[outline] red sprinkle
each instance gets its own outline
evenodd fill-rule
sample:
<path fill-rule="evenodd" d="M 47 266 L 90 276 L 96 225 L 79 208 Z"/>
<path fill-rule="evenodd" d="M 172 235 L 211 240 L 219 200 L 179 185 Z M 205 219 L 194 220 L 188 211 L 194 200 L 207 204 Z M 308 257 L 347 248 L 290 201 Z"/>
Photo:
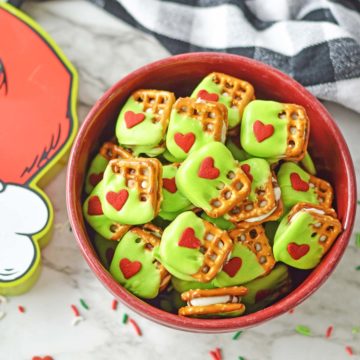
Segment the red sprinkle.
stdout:
<path fill-rule="evenodd" d="M 34 356 L 33 355 L 32 360 L 54 360 L 53 357 L 52 357 L 48 355 L 44 357 L 38 356 Z"/>
<path fill-rule="evenodd" d="M 142 336 L 142 334 L 141 330 L 135 320 L 134 320 L 130 318 L 129 321 L 131 323 L 135 330 L 138 336 Z"/>
<path fill-rule="evenodd" d="M 332 334 L 333 330 L 333 326 L 329 326 L 327 329 L 326 334 L 326 338 L 330 338 Z"/>
<path fill-rule="evenodd" d="M 18 308 L 19 312 L 21 313 L 25 313 L 25 308 L 23 306 L 19 305 Z"/>
<path fill-rule="evenodd" d="M 216 352 L 214 351 L 210 351 L 209 354 L 211 355 L 212 359 L 213 360 L 219 360 Z"/>
<path fill-rule="evenodd" d="M 80 312 L 79 311 L 75 305 L 71 305 L 71 307 L 73 311 L 75 316 L 78 317 L 80 316 Z"/>
<path fill-rule="evenodd" d="M 112 310 L 115 310 L 113 311 L 117 310 L 118 304 L 118 302 L 115 298 L 112 302 Z"/>
<path fill-rule="evenodd" d="M 220 348 L 216 348 L 216 352 L 218 357 L 218 360 L 222 360 L 221 348 L 220 350 Z"/>
<path fill-rule="evenodd" d="M 347 353 L 351 356 L 353 355 L 353 352 L 352 347 L 348 346 L 346 346 L 345 349 Z"/>

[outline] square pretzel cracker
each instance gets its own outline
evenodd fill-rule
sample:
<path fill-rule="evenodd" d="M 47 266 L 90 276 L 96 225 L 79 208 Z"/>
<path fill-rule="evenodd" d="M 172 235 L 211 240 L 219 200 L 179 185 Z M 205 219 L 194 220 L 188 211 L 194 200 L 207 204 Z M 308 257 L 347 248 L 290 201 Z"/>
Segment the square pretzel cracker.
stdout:
<path fill-rule="evenodd" d="M 224 142 L 228 123 L 226 106 L 220 103 L 214 102 L 198 102 L 191 98 L 179 98 L 173 106 L 170 119 L 166 140 L 167 149 L 176 159 L 181 160 L 185 159 L 190 153 L 199 149 L 204 145 L 213 141 L 219 141 Z"/>
<path fill-rule="evenodd" d="M 129 98 L 121 110 L 116 125 L 116 134 L 118 141 L 121 145 L 134 146 L 158 146 L 163 140 L 166 133 L 169 121 L 170 113 L 175 97 L 173 93 L 167 91 L 147 89 L 141 89 L 134 92 Z"/>
<path fill-rule="evenodd" d="M 245 306 L 241 302 L 242 297 L 246 295 L 247 289 L 242 286 L 236 286 L 232 287 L 211 289 L 202 289 L 190 290 L 181 294 L 182 300 L 187 302 L 187 306 L 180 308 L 178 313 L 180 316 L 201 317 L 228 316 L 228 317 L 241 315 L 245 310 Z M 200 303 L 205 305 L 195 305 Z"/>
<path fill-rule="evenodd" d="M 111 160 L 104 174 L 103 187 L 103 191 L 100 197 L 105 215 L 110 218 L 121 223 L 136 225 L 146 223 L 156 217 L 159 212 L 160 206 L 162 199 L 162 166 L 159 160 L 150 158 L 131 158 L 129 159 Z"/>
<path fill-rule="evenodd" d="M 228 109 L 229 129 L 233 129 L 240 123 L 244 108 L 251 101 L 255 98 L 253 86 L 248 82 L 244 80 L 218 72 L 213 72 L 206 76 L 198 85 L 192 93 L 191 97 L 202 101 L 217 101 L 225 105 Z"/>

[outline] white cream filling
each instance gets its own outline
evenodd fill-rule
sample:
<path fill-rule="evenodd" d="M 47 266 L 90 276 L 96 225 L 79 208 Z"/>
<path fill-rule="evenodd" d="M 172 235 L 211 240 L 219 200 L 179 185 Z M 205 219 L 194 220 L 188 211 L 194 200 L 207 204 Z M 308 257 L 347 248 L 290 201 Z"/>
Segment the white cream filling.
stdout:
<path fill-rule="evenodd" d="M 253 217 L 245 220 L 245 222 L 247 222 L 251 223 L 261 221 L 265 219 L 274 213 L 277 208 L 277 203 L 274 208 L 267 213 L 263 215 L 261 215 L 257 217 Z M 281 196 L 281 191 L 280 187 L 276 187 L 272 190 L 274 190 L 274 195 L 276 203 L 280 200 Z"/>
<path fill-rule="evenodd" d="M 292 216 L 289 222 L 290 223 L 294 221 L 302 212 L 312 212 L 322 215 L 326 214 L 325 213 L 325 211 L 319 209 L 313 208 L 303 208 Z"/>
<path fill-rule="evenodd" d="M 224 304 L 232 302 L 233 303 L 240 303 L 241 299 L 242 298 L 235 296 L 226 295 L 222 296 L 202 297 L 192 299 L 187 302 L 188 306 L 206 306 L 220 304 Z"/>

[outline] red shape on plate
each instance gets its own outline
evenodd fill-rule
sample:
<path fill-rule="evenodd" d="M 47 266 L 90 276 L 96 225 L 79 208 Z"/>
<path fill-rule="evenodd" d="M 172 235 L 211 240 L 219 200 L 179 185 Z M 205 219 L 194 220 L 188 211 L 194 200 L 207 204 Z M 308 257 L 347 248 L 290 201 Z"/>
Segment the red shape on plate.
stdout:
<path fill-rule="evenodd" d="M 164 178 L 163 181 L 163 187 L 168 191 L 171 193 L 176 193 L 177 189 L 176 183 L 175 181 L 175 177 L 171 178 Z"/>
<path fill-rule="evenodd" d="M 187 227 L 182 234 L 178 243 L 179 246 L 188 248 L 193 249 L 199 248 L 201 245 L 201 243 L 199 239 L 195 236 L 195 232 L 193 228 Z"/>
<path fill-rule="evenodd" d="M 101 172 L 99 173 L 92 173 L 89 177 L 89 181 L 91 185 L 95 187 L 103 178 L 103 174 L 105 173 Z"/>
<path fill-rule="evenodd" d="M 127 190 L 123 189 L 118 192 L 115 192 L 111 191 L 106 194 L 106 199 L 110 205 L 118 211 L 120 211 L 126 202 L 128 198 L 129 194 Z"/>
<path fill-rule="evenodd" d="M 119 263 L 119 267 L 125 278 L 128 279 L 132 277 L 138 273 L 141 270 L 142 266 L 141 262 L 139 261 L 131 261 L 127 258 L 122 258 Z"/>
<path fill-rule="evenodd" d="M 231 259 L 223 266 L 223 271 L 229 275 L 227 276 L 234 277 L 240 269 L 242 265 L 242 259 L 238 257 L 235 257 Z"/>
<path fill-rule="evenodd" d="M 290 174 L 290 178 L 291 184 L 293 189 L 297 191 L 307 192 L 309 189 L 309 184 L 301 179 L 301 178 L 298 173 L 293 172 L 293 173 Z"/>
<path fill-rule="evenodd" d="M 208 101 L 214 101 L 214 102 L 218 101 L 219 97 L 219 95 L 215 93 L 209 93 L 207 90 L 203 89 L 198 92 L 197 97 L 203 100 Z"/>
<path fill-rule="evenodd" d="M 274 129 L 273 125 L 269 124 L 266 125 L 262 122 L 260 120 L 256 120 L 254 124 L 253 125 L 253 130 L 256 138 L 258 142 L 261 142 L 272 136 L 274 132 Z"/>
<path fill-rule="evenodd" d="M 247 176 L 251 182 L 253 181 L 253 177 L 250 172 L 251 168 L 250 165 L 246 164 L 242 164 L 244 165 L 241 165 L 241 168 Z"/>
<path fill-rule="evenodd" d="M 199 169 L 198 174 L 199 177 L 207 179 L 216 179 L 220 174 L 220 173 L 219 169 L 214 166 L 214 159 L 211 157 L 206 157 L 202 162 Z"/>
<path fill-rule="evenodd" d="M 142 113 L 137 113 L 137 114 L 132 111 L 127 111 L 124 116 L 125 120 L 125 123 L 127 128 L 131 128 L 137 125 L 143 121 L 144 121 L 145 117 L 146 116 Z"/>
<path fill-rule="evenodd" d="M 287 245 L 287 250 L 290 255 L 294 260 L 298 260 L 304 256 L 309 252 L 310 248 L 311 247 L 307 244 L 302 244 L 300 245 L 295 243 L 291 243 Z"/>
<path fill-rule="evenodd" d="M 105 254 L 106 259 L 108 263 L 108 265 L 110 265 L 115 253 L 115 250 L 112 248 L 107 248 Z"/>
<path fill-rule="evenodd" d="M 47 355 L 47 356 L 42 357 L 40 356 L 34 356 L 33 355 L 32 360 L 53 360 L 53 357 Z"/>
<path fill-rule="evenodd" d="M 188 153 L 193 145 L 195 141 L 196 137 L 194 133 L 190 132 L 185 134 L 179 133 L 175 133 L 174 138 L 175 143 L 186 153 Z"/>
<path fill-rule="evenodd" d="M 255 303 L 257 303 L 261 301 L 273 293 L 273 291 L 269 289 L 263 289 L 258 291 L 255 296 Z"/>
<path fill-rule="evenodd" d="M 98 196 L 95 195 L 90 198 L 88 202 L 88 209 L 87 211 L 89 216 L 98 215 L 103 215 L 103 212 L 101 202 Z"/>

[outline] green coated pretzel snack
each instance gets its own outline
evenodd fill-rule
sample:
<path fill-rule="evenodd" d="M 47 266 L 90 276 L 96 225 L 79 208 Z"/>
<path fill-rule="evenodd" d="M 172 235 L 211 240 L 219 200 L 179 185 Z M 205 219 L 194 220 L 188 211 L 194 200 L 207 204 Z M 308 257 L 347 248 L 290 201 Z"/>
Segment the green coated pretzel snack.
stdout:
<path fill-rule="evenodd" d="M 206 145 L 190 155 L 181 165 L 176 175 L 176 181 L 178 188 L 195 206 L 203 209 L 210 217 L 219 217 L 223 215 L 237 204 L 246 198 L 250 191 L 250 181 L 230 152 L 225 145 L 219 142 L 214 142 Z"/>
<path fill-rule="evenodd" d="M 100 199 L 103 207 L 104 214 L 109 218 L 122 224 L 131 224 L 129 225 L 143 224 L 151 221 L 157 216 L 162 198 L 162 165 L 157 159 L 147 158 L 135 158 L 124 160 L 111 160 L 105 171 L 103 181 L 103 190 L 100 195 Z"/>
<path fill-rule="evenodd" d="M 174 94 L 170 92 L 158 90 L 138 90 L 131 95 L 121 110 L 116 125 L 116 134 L 119 144 L 127 146 L 144 146 L 149 151 L 151 147 L 157 147 L 164 139 L 168 125 L 171 108 L 175 100 Z"/>
<path fill-rule="evenodd" d="M 94 238 L 93 239 L 93 244 L 99 257 L 101 262 L 106 269 L 109 269 L 115 252 L 115 248 L 117 247 L 118 243 L 117 241 L 109 240 L 105 239 L 105 238 L 98 234 L 95 234 Z"/>
<path fill-rule="evenodd" d="M 235 127 L 240 123 L 244 108 L 250 101 L 254 99 L 254 89 L 251 84 L 243 80 L 221 73 L 214 72 L 206 76 L 198 85 L 192 93 L 191 97 L 201 101 L 217 101 L 225 105 L 228 110 L 228 114 L 229 128 L 231 129 Z"/>
<path fill-rule="evenodd" d="M 216 141 L 225 142 L 227 127 L 227 110 L 225 106 L 221 104 L 212 102 L 197 102 L 193 99 L 189 98 L 179 98 L 175 103 L 172 109 L 169 126 L 166 139 L 167 148 L 173 157 L 177 159 L 183 160 L 191 153 L 201 148 L 206 144 Z"/>
<path fill-rule="evenodd" d="M 160 291 L 164 290 L 171 278 L 170 276 L 161 264 L 154 259 L 154 251 L 158 248 L 160 241 L 159 234 L 140 228 L 133 228 L 126 234 L 118 244 L 110 267 L 110 272 L 115 279 L 117 281 L 133 294 L 143 298 L 151 299 L 156 297 Z"/>
<path fill-rule="evenodd" d="M 309 174 L 298 165 L 291 162 L 287 162 L 282 164 L 277 175 L 280 188 L 285 209 L 289 210 L 291 207 L 300 202 L 305 202 L 315 204 L 320 204 L 325 207 L 329 208 L 331 206 L 333 198 L 333 191 L 331 185 L 327 182 L 321 179 L 315 177 Z"/>
<path fill-rule="evenodd" d="M 100 234 L 103 237 L 108 240 L 119 240 L 127 232 L 130 227 L 129 225 L 124 225 L 117 222 L 108 218 L 103 212 L 103 204 L 100 198 L 103 191 L 103 181 L 101 180 L 95 187 L 85 201 L 83 205 L 83 213 L 86 220 L 96 233 Z"/>
<path fill-rule="evenodd" d="M 225 231 L 220 230 L 213 225 L 196 216 L 193 212 L 188 211 L 181 214 L 164 230 L 160 246 L 155 252 L 155 256 L 173 276 L 183 280 L 191 281 L 208 282 L 216 276 L 230 252 L 232 248 L 232 242 Z"/>
<path fill-rule="evenodd" d="M 272 101 L 254 100 L 246 106 L 241 124 L 241 133 L 240 140 L 242 148 L 248 153 L 256 157 L 276 159 L 300 160 L 304 157 L 307 146 L 309 134 L 309 121 L 304 108 L 298 105 L 281 103 Z"/>
<path fill-rule="evenodd" d="M 215 286 L 222 287 L 232 286 L 242 284 L 269 273 L 274 266 L 275 262 L 269 242 L 262 226 L 258 225 L 247 229 L 236 229 L 229 232 L 230 237 L 234 243 L 233 249 L 229 258 L 225 263 L 220 273 L 212 281 Z"/>
<path fill-rule="evenodd" d="M 318 264 L 323 256 L 329 249 L 339 233 L 341 232 L 341 224 L 336 218 L 336 212 L 332 209 L 326 209 L 317 205 L 306 203 L 298 203 L 281 222 L 277 230 L 275 235 L 273 248 L 275 259 L 293 267 L 300 269 L 312 269 Z"/>

